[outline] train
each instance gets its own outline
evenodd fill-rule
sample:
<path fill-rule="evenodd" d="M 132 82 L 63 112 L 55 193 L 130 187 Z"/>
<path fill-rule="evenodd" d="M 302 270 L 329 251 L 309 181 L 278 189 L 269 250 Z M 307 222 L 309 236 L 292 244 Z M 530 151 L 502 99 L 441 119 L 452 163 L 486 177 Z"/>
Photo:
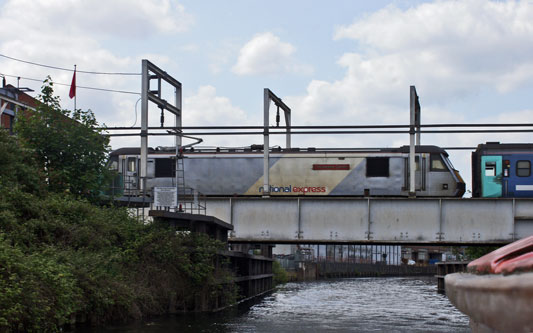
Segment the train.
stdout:
<path fill-rule="evenodd" d="M 269 196 L 318 196 L 359 197 L 367 196 L 390 197 L 407 197 L 409 193 L 409 145 L 396 148 L 357 149 L 309 148 L 271 148 L 269 160 Z M 217 197 L 224 196 L 264 196 L 263 189 L 264 155 L 262 145 L 253 145 L 248 147 L 203 149 L 190 147 L 180 152 L 177 160 L 175 148 L 148 148 L 146 189 L 150 190 L 156 187 L 175 187 L 182 177 L 185 185 L 207 196 Z M 454 168 L 446 151 L 440 147 L 428 145 L 422 145 L 415 148 L 415 184 L 417 197 L 462 197 L 465 192 L 465 183 L 458 170 Z M 118 174 L 117 183 L 123 196 L 132 196 L 138 194 L 140 189 L 140 148 L 120 148 L 110 153 L 110 168 Z M 176 168 L 176 161 L 183 164 Z"/>
<path fill-rule="evenodd" d="M 531 171 L 531 167 L 533 162 L 533 144 L 525 143 L 512 143 L 488 142 L 487 143 L 478 145 L 476 150 L 472 154 L 472 197 L 507 198 L 529 198 L 533 197 L 533 176 Z"/>
<path fill-rule="evenodd" d="M 367 196 L 408 197 L 409 177 L 408 168 L 409 146 L 396 148 L 366 149 L 271 148 L 269 178 L 271 196 Z M 241 148 L 219 148 L 207 149 L 189 148 L 180 152 L 185 185 L 207 196 L 263 196 L 263 152 L 260 144 Z M 488 142 L 480 145 L 472 152 L 472 197 L 483 198 L 533 198 L 533 176 L 531 169 L 533 162 L 533 144 Z M 458 170 L 454 168 L 445 149 L 429 145 L 416 147 L 415 160 L 416 164 L 415 179 L 417 197 L 462 197 L 465 192 L 465 183 Z M 121 195 L 129 196 L 138 195 L 140 188 L 140 148 L 120 148 L 110 153 L 110 168 L 117 172 L 115 184 Z M 147 189 L 176 186 L 176 154 L 174 148 L 159 147 L 148 151 L 147 170 Z"/>

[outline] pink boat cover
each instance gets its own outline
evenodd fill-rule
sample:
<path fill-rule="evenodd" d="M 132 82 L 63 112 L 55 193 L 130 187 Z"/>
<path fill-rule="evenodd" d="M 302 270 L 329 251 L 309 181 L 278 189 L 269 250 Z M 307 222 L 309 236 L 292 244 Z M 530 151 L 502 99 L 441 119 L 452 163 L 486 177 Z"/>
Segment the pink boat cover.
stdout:
<path fill-rule="evenodd" d="M 469 263 L 467 267 L 469 272 L 479 274 L 510 274 L 516 272 L 522 272 L 533 271 L 533 235 L 512 243 L 498 249 L 488 254 Z"/>

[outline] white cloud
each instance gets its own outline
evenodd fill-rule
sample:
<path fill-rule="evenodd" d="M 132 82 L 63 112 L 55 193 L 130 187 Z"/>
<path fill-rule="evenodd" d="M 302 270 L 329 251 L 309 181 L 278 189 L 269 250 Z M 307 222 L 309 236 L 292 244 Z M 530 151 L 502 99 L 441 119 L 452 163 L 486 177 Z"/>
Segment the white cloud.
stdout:
<path fill-rule="evenodd" d="M 133 42 L 140 40 L 146 41 L 148 37 L 158 37 L 162 34 L 169 35 L 187 30 L 193 22 L 192 16 L 178 2 L 167 0 L 133 0 L 89 1 L 10 0 L 4 3 L 0 10 L 0 30 L 14 32 L 4 35 L 0 43 L 0 53 L 16 58 L 53 66 L 72 68 L 75 63 L 79 71 L 140 72 L 141 59 L 148 58 L 159 65 L 169 64 L 169 57 L 150 52 L 150 48 L 143 48 L 144 54 L 121 55 L 119 49 L 114 47 L 118 40 L 123 46 L 128 41 Z M 134 105 L 139 96 L 92 91 L 79 88 L 77 92 L 77 107 L 94 111 L 99 122 L 112 126 L 122 126 L 135 122 Z M 71 83 L 72 73 L 35 66 L 11 60 L 0 58 L 1 73 L 44 80 L 47 75 L 51 75 L 54 82 Z M 125 76 L 91 75 L 78 72 L 76 85 L 140 92 L 140 76 Z M 64 108 L 73 108 L 73 102 L 68 97 L 69 87 L 55 85 L 55 93 L 62 98 Z M 21 86 L 29 86 L 38 92 L 41 84 L 22 79 Z M 110 40 L 115 45 L 106 45 Z M 9 82 L 14 84 L 12 77 Z"/>
<path fill-rule="evenodd" d="M 232 104 L 229 98 L 217 95 L 216 87 L 208 85 L 199 87 L 195 94 L 184 99 L 183 111 L 183 126 L 239 126 L 252 124 L 252 122 L 248 117 L 247 113 L 238 107 Z M 220 136 L 216 137 L 210 136 L 204 136 L 202 145 L 231 146 L 249 146 L 251 142 L 261 140 L 258 136 L 254 137 L 242 135 L 243 136 Z"/>
<path fill-rule="evenodd" d="M 227 69 L 229 64 L 234 60 L 236 52 L 238 53 L 240 46 L 235 41 L 231 40 L 222 40 L 215 44 L 210 43 L 207 55 L 209 63 L 209 68 L 210 72 L 214 74 L 218 74 L 223 73 Z"/>
<path fill-rule="evenodd" d="M 511 90 L 525 83 L 533 83 L 533 7 L 529 1 L 511 2 L 494 2 L 482 0 L 468 1 L 441 1 L 425 4 L 403 11 L 393 6 L 389 6 L 371 15 L 348 26 L 339 27 L 334 35 L 336 39 L 347 38 L 355 40 L 362 46 L 363 54 L 347 54 L 341 59 L 340 64 L 355 72 L 372 67 L 372 73 L 378 76 L 383 75 L 405 83 L 409 80 L 426 85 L 439 85 L 438 92 L 434 92 L 434 97 L 447 98 L 453 94 L 467 94 L 481 86 L 487 86 L 502 92 Z M 382 66 L 385 61 L 389 66 Z M 356 59 L 361 56 L 363 61 Z"/>
<path fill-rule="evenodd" d="M 228 97 L 217 96 L 215 87 L 208 85 L 199 87 L 196 93 L 189 97 L 185 98 L 184 103 L 184 109 L 183 122 L 189 126 L 199 125 L 204 126 L 244 125 L 249 124 L 246 113 L 241 109 L 233 105 Z"/>
<path fill-rule="evenodd" d="M 280 38 L 269 32 L 256 35 L 242 47 L 236 64 L 233 68 L 233 72 L 239 75 L 276 74 L 292 73 L 309 74 L 313 71 L 312 67 L 300 63 L 294 59 L 295 47 L 289 43 L 281 42 Z"/>
<path fill-rule="evenodd" d="M 82 1 L 78 0 L 66 1 L 26 0 L 8 1 L 2 11 L 3 19 L 16 25 L 19 20 L 28 30 L 48 32 L 54 31 L 75 37 L 81 34 L 99 35 L 107 38 L 114 36 L 131 38 L 135 39 L 161 33 L 174 33 L 186 31 L 194 21 L 193 17 L 185 11 L 184 7 L 175 1 L 165 0 L 123 0 L 101 1 Z"/>
<path fill-rule="evenodd" d="M 344 124 L 348 125 L 371 124 L 407 124 L 409 120 L 409 85 L 416 85 L 423 109 L 423 122 L 478 122 L 476 114 L 458 114 L 456 110 L 445 112 L 451 101 L 475 95 L 481 90 L 504 94 L 518 88 L 533 84 L 533 9 L 531 2 L 496 2 L 473 0 L 469 1 L 440 1 L 424 4 L 405 10 L 401 10 L 392 5 L 359 19 L 352 24 L 338 27 L 335 34 L 335 39 L 349 38 L 355 41 L 354 50 L 339 57 L 338 64 L 346 70 L 343 78 L 333 81 L 313 80 L 308 84 L 306 94 L 283 98 L 293 110 L 293 123 L 302 125 L 325 124 Z M 391 142 L 390 136 L 359 136 L 352 142 L 364 142 L 368 145 L 374 146 Z M 405 144 L 409 140 L 406 136 L 394 141 Z"/>

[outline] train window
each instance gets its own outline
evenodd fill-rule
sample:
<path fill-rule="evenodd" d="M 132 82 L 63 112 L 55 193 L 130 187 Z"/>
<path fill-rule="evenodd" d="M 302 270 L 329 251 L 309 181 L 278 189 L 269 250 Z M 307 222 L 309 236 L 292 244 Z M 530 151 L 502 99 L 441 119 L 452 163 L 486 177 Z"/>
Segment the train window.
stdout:
<path fill-rule="evenodd" d="M 368 157 L 366 160 L 366 177 L 389 177 L 389 157 Z"/>
<path fill-rule="evenodd" d="M 440 155 L 441 154 L 430 154 L 430 171 L 447 171 L 447 169 Z"/>
<path fill-rule="evenodd" d="M 496 167 L 495 163 L 486 163 L 485 166 L 485 176 L 491 177 L 495 177 L 496 175 Z"/>
<path fill-rule="evenodd" d="M 516 168 L 516 173 L 518 177 L 529 177 L 531 174 L 531 165 L 530 161 L 517 161 Z"/>
<path fill-rule="evenodd" d="M 155 177 L 172 177 L 176 174 L 174 173 L 175 165 L 174 160 L 173 160 L 169 158 L 159 158 L 155 159 Z"/>
<path fill-rule="evenodd" d="M 127 162 L 127 171 L 132 172 L 136 172 L 136 158 L 134 157 L 128 157 Z"/>

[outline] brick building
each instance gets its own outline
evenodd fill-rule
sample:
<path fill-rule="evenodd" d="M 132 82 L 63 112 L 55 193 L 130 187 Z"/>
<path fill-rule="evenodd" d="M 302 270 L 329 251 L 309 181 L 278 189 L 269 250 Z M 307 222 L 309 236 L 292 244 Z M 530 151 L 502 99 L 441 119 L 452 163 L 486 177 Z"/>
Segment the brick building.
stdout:
<path fill-rule="evenodd" d="M 5 84 L 5 77 L 2 81 L 2 86 L 0 89 L 0 126 L 6 129 L 11 133 L 13 133 L 13 127 L 15 122 L 15 118 L 19 112 L 24 112 L 27 110 L 34 110 L 38 102 L 35 98 L 25 93 L 30 89 L 24 88 L 17 88 L 9 84 Z"/>

